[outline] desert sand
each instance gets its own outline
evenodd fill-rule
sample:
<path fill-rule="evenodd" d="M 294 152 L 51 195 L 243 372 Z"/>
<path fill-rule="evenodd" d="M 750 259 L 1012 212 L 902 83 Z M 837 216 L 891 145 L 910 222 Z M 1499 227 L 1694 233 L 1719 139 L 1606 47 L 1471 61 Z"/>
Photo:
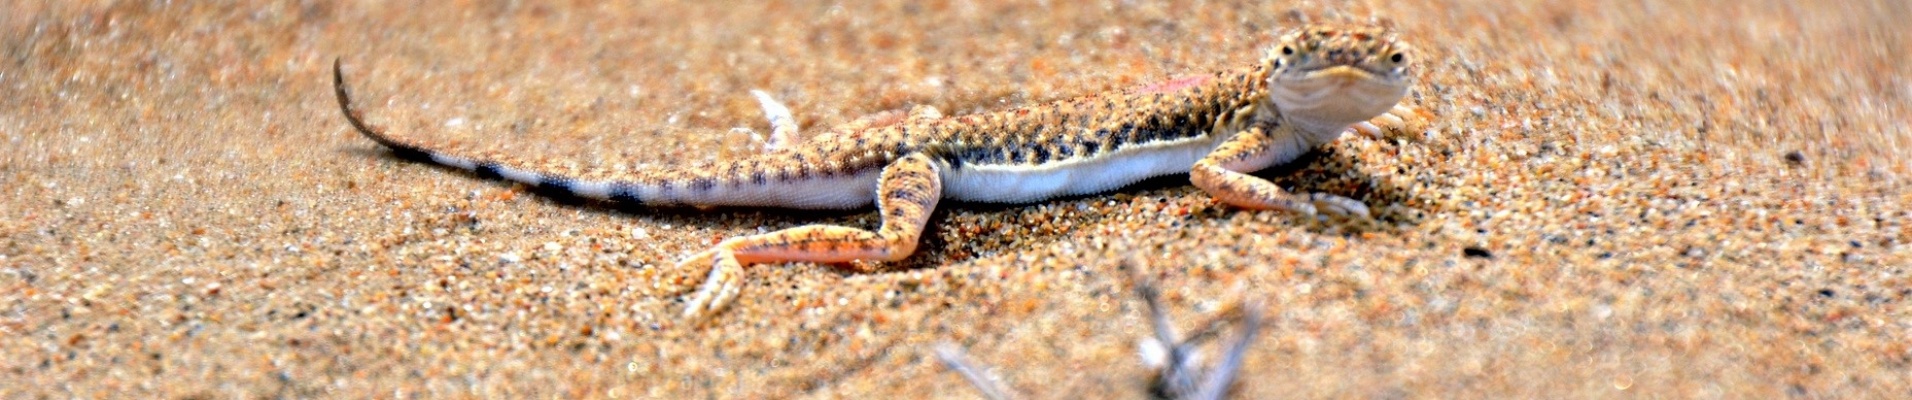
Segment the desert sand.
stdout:
<path fill-rule="evenodd" d="M 1131 274 L 1157 280 L 1176 325 L 1185 330 L 1241 301 L 1267 310 L 1236 387 L 1237 398 L 1556 398 L 1563 397 L 1884 398 L 1912 396 L 1912 225 L 1908 225 L 1912 98 L 1912 4 L 1904 1 L 1742 1 L 810 2 L 729 5 L 674 1 L 617 5 L 505 3 L 26 1 L 0 15 L 0 398 L 455 397 L 791 397 L 972 398 L 978 393 L 931 354 L 938 342 L 960 347 L 1010 389 L 1031 398 L 1140 398 L 1151 373 L 1136 352 L 1150 329 Z M 333 100 L 329 67 L 339 59 L 372 123 L 463 152 L 546 160 L 566 172 L 605 178 L 649 165 L 749 155 L 767 127 L 748 90 L 763 89 L 790 105 L 806 132 L 921 104 L 964 115 L 1113 90 L 1253 63 L 1280 28 L 1311 21 L 1393 25 L 1417 50 L 1419 82 L 1408 102 L 1437 116 L 1428 132 L 1380 139 L 1346 137 L 1298 164 L 1262 174 L 1289 188 L 1353 196 L 1377 210 L 1374 222 L 1323 220 L 1226 208 L 1175 176 L 1112 193 L 1022 206 L 946 204 L 914 257 L 861 272 L 808 262 L 754 266 L 742 299 L 720 316 L 697 324 L 675 318 L 692 275 L 673 263 L 724 238 L 813 223 L 875 226 L 873 211 L 626 209 L 550 199 L 525 188 L 395 158 L 350 130 Z"/>

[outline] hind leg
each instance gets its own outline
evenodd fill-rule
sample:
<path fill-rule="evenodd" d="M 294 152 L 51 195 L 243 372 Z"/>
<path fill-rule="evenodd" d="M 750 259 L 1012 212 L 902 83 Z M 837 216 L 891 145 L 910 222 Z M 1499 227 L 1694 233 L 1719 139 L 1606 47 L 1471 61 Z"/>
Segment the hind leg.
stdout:
<path fill-rule="evenodd" d="M 706 280 L 688 302 L 683 317 L 695 319 L 713 314 L 738 297 L 745 275 L 743 266 L 750 264 L 798 261 L 823 262 L 845 262 L 859 260 L 894 261 L 913 254 L 929 216 L 941 198 L 940 166 L 928 156 L 920 153 L 903 157 L 884 169 L 879 178 L 876 197 L 882 224 L 876 231 L 833 225 L 808 225 L 762 234 L 730 238 L 677 264 L 681 268 L 709 268 Z"/>
<path fill-rule="evenodd" d="M 762 90 L 751 90 L 752 95 L 757 99 L 769 122 L 771 129 L 770 135 L 763 140 L 765 152 L 770 152 L 795 147 L 803 141 L 791 110 Z M 835 131 L 850 132 L 891 125 L 901 122 L 920 122 L 943 118 L 941 111 L 932 106 L 913 106 L 906 112 L 886 111 L 864 116 L 836 128 Z"/>

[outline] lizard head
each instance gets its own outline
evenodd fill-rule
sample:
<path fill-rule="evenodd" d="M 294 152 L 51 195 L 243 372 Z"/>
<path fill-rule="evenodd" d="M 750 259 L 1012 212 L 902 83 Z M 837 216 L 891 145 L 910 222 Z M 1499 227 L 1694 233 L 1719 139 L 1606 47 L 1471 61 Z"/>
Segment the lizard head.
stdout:
<path fill-rule="evenodd" d="M 1289 122 L 1306 131 L 1321 134 L 1338 134 L 1349 125 L 1382 115 L 1402 99 L 1413 81 L 1408 74 L 1412 57 L 1409 46 L 1397 42 L 1392 31 L 1375 27 L 1307 26 L 1286 33 L 1270 50 L 1264 61 L 1269 72 L 1269 99 Z"/>

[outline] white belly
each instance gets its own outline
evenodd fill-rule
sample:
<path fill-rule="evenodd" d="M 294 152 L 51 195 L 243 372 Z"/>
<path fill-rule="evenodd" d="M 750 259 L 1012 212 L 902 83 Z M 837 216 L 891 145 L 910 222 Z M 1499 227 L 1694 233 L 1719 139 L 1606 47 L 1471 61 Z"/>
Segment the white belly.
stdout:
<path fill-rule="evenodd" d="M 1000 203 L 1027 203 L 1063 196 L 1090 194 L 1110 191 L 1151 177 L 1188 172 L 1196 161 L 1213 150 L 1218 143 L 1205 136 L 1135 145 L 1089 157 L 1080 157 L 1054 161 L 1037 165 L 966 165 L 961 168 L 946 169 L 942 176 L 944 183 L 944 198 L 965 201 Z"/>
<path fill-rule="evenodd" d="M 756 185 L 722 186 L 703 191 L 680 190 L 667 196 L 659 192 L 658 196 L 689 204 L 728 206 L 745 206 L 776 207 L 800 209 L 855 209 L 873 204 L 879 174 L 876 170 L 862 173 L 828 178 L 818 178 Z"/>

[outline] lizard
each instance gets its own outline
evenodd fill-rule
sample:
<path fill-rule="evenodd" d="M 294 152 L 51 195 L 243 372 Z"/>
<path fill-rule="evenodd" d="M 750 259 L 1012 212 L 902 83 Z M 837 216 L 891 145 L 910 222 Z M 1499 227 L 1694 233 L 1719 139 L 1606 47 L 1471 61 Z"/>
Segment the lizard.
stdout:
<path fill-rule="evenodd" d="M 503 162 L 447 152 L 369 124 L 351 102 L 340 59 L 333 64 L 334 91 L 341 110 L 354 130 L 402 158 L 462 169 L 481 177 L 516 182 L 545 192 L 644 207 L 694 206 L 699 208 L 729 206 L 823 209 L 877 208 L 881 223 L 875 230 L 820 223 L 726 239 L 675 264 L 705 277 L 685 302 L 684 319 L 713 315 L 738 297 L 748 264 L 799 262 L 898 261 L 912 254 L 933 210 L 944 200 L 1017 204 L 1111 191 L 1154 176 L 1187 173 L 1192 184 L 1223 204 L 1250 210 L 1278 210 L 1304 216 L 1367 218 L 1369 211 L 1363 202 L 1329 193 L 1293 193 L 1250 173 L 1293 160 L 1352 131 L 1374 136 L 1385 130 L 1404 130 L 1426 117 L 1416 108 L 1401 104 L 1412 83 L 1410 49 L 1391 29 L 1367 26 L 1308 25 L 1284 31 L 1257 64 L 1137 88 L 991 112 L 945 117 L 933 107 L 918 106 L 900 121 L 858 120 L 805 141 L 788 108 L 761 91 L 753 91 L 773 128 L 765 152 L 736 159 L 650 167 L 613 180 L 586 180 Z"/>

